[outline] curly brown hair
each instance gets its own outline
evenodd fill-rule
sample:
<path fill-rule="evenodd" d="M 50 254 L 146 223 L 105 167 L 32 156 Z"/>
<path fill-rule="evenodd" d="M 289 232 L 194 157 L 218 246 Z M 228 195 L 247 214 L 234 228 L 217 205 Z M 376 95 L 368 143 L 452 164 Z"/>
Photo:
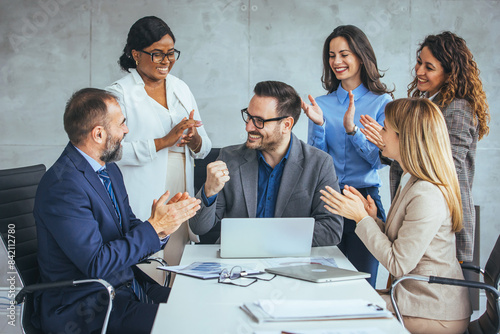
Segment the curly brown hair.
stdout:
<path fill-rule="evenodd" d="M 427 47 L 434 57 L 439 61 L 448 77 L 448 79 L 440 89 L 442 100 L 439 107 L 442 108 L 451 103 L 453 99 L 458 98 L 464 99 L 469 102 L 473 112 L 475 122 L 479 122 L 479 140 L 490 132 L 488 125 L 490 118 L 489 108 L 483 88 L 482 83 L 479 77 L 480 72 L 471 52 L 468 48 L 464 39 L 449 31 L 445 31 L 440 34 L 427 36 L 417 51 L 417 59 L 423 48 Z M 414 79 L 408 86 L 408 96 L 421 97 L 424 93 L 417 89 L 417 79 L 416 75 Z"/>

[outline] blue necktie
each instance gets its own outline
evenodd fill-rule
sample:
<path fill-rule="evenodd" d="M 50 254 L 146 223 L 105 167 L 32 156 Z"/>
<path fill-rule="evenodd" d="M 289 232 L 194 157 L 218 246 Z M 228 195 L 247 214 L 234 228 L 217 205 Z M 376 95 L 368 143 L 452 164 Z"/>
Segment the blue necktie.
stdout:
<path fill-rule="evenodd" d="M 116 212 L 118 218 L 121 226 L 121 216 L 116 199 L 112 186 L 110 178 L 108 173 L 106 169 L 104 168 L 96 172 L 98 175 L 103 182 L 106 189 L 109 195 Z"/>
<path fill-rule="evenodd" d="M 109 175 L 105 168 L 96 172 L 102 181 L 109 195 L 114 207 L 120 222 L 121 227 L 121 217 L 120 213 L 114 193 Z M 140 301 L 146 303 L 152 303 L 147 296 L 139 282 L 134 278 L 132 281 L 131 287 L 134 292 Z"/>

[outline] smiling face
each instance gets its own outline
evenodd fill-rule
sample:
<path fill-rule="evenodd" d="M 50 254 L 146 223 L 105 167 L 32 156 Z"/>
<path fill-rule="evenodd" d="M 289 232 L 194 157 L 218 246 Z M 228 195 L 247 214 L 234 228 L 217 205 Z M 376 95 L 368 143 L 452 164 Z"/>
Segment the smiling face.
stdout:
<path fill-rule="evenodd" d="M 415 65 L 415 69 L 417 80 L 417 89 L 422 92 L 428 92 L 428 96 L 430 97 L 437 93 L 446 81 L 448 78 L 448 76 L 445 72 L 441 64 L 434 56 L 427 46 L 424 46 L 417 59 L 417 64 Z"/>
<path fill-rule="evenodd" d="M 361 68 L 362 64 L 360 59 L 354 52 L 350 50 L 347 40 L 343 37 L 337 37 L 330 40 L 329 59 L 330 66 L 338 80 L 342 81 L 342 87 L 348 91 L 357 87 L 361 84 Z"/>
<path fill-rule="evenodd" d="M 107 113 L 108 125 L 105 127 L 106 137 L 105 145 L 101 153 L 100 159 L 106 163 L 118 161 L 122 158 L 122 147 L 121 142 L 125 136 L 129 131 L 127 126 L 125 123 L 125 118 L 122 113 L 119 104 L 114 100 L 108 100 L 106 103 L 108 112 Z"/>
<path fill-rule="evenodd" d="M 132 50 L 132 54 L 135 61 L 138 63 L 137 68 L 138 73 L 140 74 L 144 81 L 149 81 L 156 82 L 165 79 L 168 74 L 175 63 L 175 59 L 169 60 L 167 56 L 161 63 L 156 63 L 152 62 L 151 56 L 137 50 Z M 143 49 L 143 51 L 151 53 L 157 52 L 168 53 L 174 51 L 174 42 L 171 36 L 167 34 L 158 41 Z"/>
<path fill-rule="evenodd" d="M 384 156 L 388 158 L 393 159 L 400 162 L 399 137 L 395 130 L 384 121 L 384 127 L 380 130 L 380 134 L 382 138 L 385 145 L 381 151 Z"/>
<path fill-rule="evenodd" d="M 264 129 L 257 129 L 251 120 L 246 125 L 246 130 L 248 135 L 246 144 L 247 148 L 270 152 L 276 150 L 284 140 L 284 136 L 281 131 L 282 121 L 273 121 L 264 123 Z M 255 95 L 251 100 L 248 107 L 248 114 L 255 117 L 259 117 L 263 119 L 269 119 L 278 117 L 276 109 L 277 105 L 276 99 L 272 97 L 262 97 Z"/>

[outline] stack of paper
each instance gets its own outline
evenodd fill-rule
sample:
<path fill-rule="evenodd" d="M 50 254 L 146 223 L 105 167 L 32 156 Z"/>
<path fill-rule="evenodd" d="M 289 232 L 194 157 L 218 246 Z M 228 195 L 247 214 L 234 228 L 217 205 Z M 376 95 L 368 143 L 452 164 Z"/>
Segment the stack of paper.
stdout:
<path fill-rule="evenodd" d="M 248 315 L 258 323 L 265 322 L 294 321 L 321 320 L 340 319 L 363 318 L 392 318 L 392 313 L 381 307 L 364 300 L 278 300 L 260 300 L 252 303 L 244 303 L 241 307 Z"/>

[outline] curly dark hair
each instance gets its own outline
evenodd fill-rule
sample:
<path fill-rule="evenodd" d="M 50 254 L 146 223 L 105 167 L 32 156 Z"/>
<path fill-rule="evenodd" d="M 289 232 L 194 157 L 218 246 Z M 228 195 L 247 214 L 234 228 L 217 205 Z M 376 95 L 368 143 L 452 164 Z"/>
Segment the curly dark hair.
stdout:
<path fill-rule="evenodd" d="M 175 38 L 169 26 L 160 18 L 153 16 L 148 16 L 140 19 L 133 24 L 129 31 L 126 44 L 123 50 L 123 53 L 120 57 L 118 63 L 123 70 L 129 72 L 129 68 L 136 68 L 136 64 L 131 53 L 132 50 L 141 50 L 149 46 L 163 38 L 165 35 L 169 35 L 175 43 Z"/>
<path fill-rule="evenodd" d="M 324 43 L 323 52 L 323 73 L 321 78 L 324 88 L 330 93 L 337 90 L 340 82 L 336 77 L 330 65 L 329 60 L 330 43 L 333 38 L 340 37 L 345 38 L 351 51 L 361 60 L 361 79 L 363 84 L 372 92 L 379 95 L 387 93 L 393 97 L 392 91 L 388 90 L 386 85 L 379 80 L 383 77 L 378 68 L 376 57 L 372 47 L 367 37 L 362 30 L 352 25 L 343 25 L 335 28 L 331 34 L 327 38 Z"/>
<path fill-rule="evenodd" d="M 442 108 L 451 103 L 453 99 L 457 98 L 464 99 L 469 102 L 473 112 L 475 122 L 479 122 L 479 128 L 478 132 L 479 140 L 489 133 L 489 129 L 488 124 L 491 119 L 485 93 L 479 76 L 480 72 L 471 52 L 468 48 L 464 39 L 449 31 L 445 31 L 437 35 L 431 35 L 427 36 L 420 46 L 416 53 L 418 58 L 423 48 L 427 47 L 432 54 L 440 63 L 448 77 L 448 79 L 439 90 L 442 97 L 439 107 Z M 417 84 L 418 80 L 416 75 L 414 79 L 408 86 L 408 96 L 421 97 L 424 93 L 417 90 Z"/>

